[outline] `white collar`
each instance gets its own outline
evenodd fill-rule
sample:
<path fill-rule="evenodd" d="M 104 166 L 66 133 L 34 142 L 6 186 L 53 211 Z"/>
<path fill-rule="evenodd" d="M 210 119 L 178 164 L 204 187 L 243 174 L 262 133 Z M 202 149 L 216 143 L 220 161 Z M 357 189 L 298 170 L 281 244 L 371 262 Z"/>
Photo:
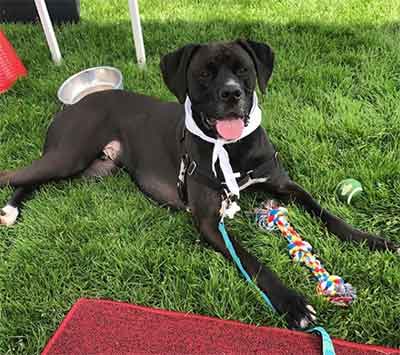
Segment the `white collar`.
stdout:
<path fill-rule="evenodd" d="M 241 136 L 237 139 L 228 141 L 220 138 L 215 139 L 206 135 L 197 125 L 192 115 L 192 103 L 187 95 L 184 106 L 185 108 L 185 126 L 191 133 L 210 143 L 214 143 L 214 146 L 211 164 L 212 170 L 215 176 L 217 176 L 215 166 L 216 161 L 219 160 L 219 163 L 224 176 L 227 187 L 231 193 L 239 197 L 239 187 L 233 172 L 230 162 L 228 153 L 224 147 L 224 145 L 234 143 L 254 132 L 260 125 L 262 120 L 262 114 L 258 104 L 256 92 L 253 93 L 253 102 L 251 110 L 250 109 L 248 124 L 244 129 Z"/>

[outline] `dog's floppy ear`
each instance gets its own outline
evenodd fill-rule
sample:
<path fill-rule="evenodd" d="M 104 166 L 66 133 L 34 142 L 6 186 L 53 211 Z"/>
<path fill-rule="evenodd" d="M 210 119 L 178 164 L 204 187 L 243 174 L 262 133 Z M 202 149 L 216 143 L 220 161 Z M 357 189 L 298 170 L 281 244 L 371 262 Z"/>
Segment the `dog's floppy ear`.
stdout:
<path fill-rule="evenodd" d="M 270 46 L 266 44 L 249 40 L 238 39 L 237 42 L 240 45 L 246 50 L 251 57 L 255 65 L 257 76 L 259 86 L 262 93 L 265 94 L 267 83 L 271 75 L 273 70 L 274 58 L 274 54 Z"/>
<path fill-rule="evenodd" d="M 162 57 L 160 63 L 160 67 L 164 81 L 167 86 L 172 93 L 178 98 L 179 102 L 184 103 L 187 91 L 187 70 L 191 59 L 195 51 L 200 45 L 194 44 L 189 44 L 171 53 L 169 53 Z"/>

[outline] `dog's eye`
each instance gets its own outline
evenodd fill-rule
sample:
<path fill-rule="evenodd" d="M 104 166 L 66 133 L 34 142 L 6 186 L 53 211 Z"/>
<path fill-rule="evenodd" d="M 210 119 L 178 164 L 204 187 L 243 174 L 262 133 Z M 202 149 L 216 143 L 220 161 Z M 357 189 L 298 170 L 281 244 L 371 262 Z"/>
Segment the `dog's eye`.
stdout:
<path fill-rule="evenodd" d="M 245 67 L 240 67 L 239 70 L 238 68 L 236 72 L 238 75 L 242 75 L 247 73 L 248 71 L 249 70 Z"/>
<path fill-rule="evenodd" d="M 206 79 L 210 77 L 211 76 L 211 72 L 206 70 L 204 70 L 200 73 L 200 77 L 203 79 Z"/>

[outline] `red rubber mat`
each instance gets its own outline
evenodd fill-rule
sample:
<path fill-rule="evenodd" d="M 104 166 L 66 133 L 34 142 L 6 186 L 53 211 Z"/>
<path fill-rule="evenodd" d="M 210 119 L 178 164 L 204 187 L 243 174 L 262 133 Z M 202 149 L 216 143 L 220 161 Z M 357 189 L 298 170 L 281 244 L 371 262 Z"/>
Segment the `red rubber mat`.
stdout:
<path fill-rule="evenodd" d="M 106 355 L 139 354 L 149 353 L 156 354 L 227 354 L 250 353 L 279 355 L 297 354 L 318 355 L 322 352 L 319 336 L 283 329 L 253 326 L 234 321 L 229 321 L 191 314 L 174 312 L 111 301 L 102 300 L 80 299 L 72 308 L 43 351 L 41 355 L 94 355 L 102 354 Z M 337 355 L 365 355 L 400 354 L 400 350 L 376 346 L 365 345 L 334 339 L 333 341 Z"/>

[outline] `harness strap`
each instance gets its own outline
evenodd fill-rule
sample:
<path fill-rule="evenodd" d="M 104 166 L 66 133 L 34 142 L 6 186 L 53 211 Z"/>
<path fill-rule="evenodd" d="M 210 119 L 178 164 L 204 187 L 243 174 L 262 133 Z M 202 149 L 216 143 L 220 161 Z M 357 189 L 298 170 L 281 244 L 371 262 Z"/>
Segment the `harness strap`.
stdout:
<path fill-rule="evenodd" d="M 223 187 L 222 183 L 216 178 L 212 176 L 208 173 L 199 168 L 197 164 L 194 160 L 190 160 L 189 156 L 186 154 L 181 157 L 180 167 L 177 184 L 178 194 L 183 203 L 186 205 L 188 201 L 187 190 L 187 176 L 190 176 L 197 181 L 217 191 L 222 191 Z"/>
<path fill-rule="evenodd" d="M 187 154 L 181 157 L 180 168 L 178 176 L 177 187 L 178 195 L 184 205 L 187 205 L 188 201 L 187 191 L 186 184 L 187 169 L 189 164 L 189 159 Z"/>
<path fill-rule="evenodd" d="M 197 181 L 217 191 L 222 191 L 226 186 L 225 182 L 221 182 L 220 180 L 209 173 L 209 172 L 202 170 L 194 160 L 190 160 L 188 153 L 182 156 L 181 160 L 177 186 L 179 196 L 184 203 L 187 204 L 187 189 L 186 184 L 187 180 L 187 176 L 190 176 Z M 273 156 L 265 161 L 255 169 L 249 171 L 243 174 L 239 173 L 238 172 L 240 180 L 238 182 L 239 187 L 247 185 L 250 180 L 255 180 L 267 177 L 271 167 L 271 160 L 275 160 L 275 164 L 277 161 L 277 152 Z"/>
<path fill-rule="evenodd" d="M 211 188 L 212 189 L 222 193 L 226 187 L 226 183 L 220 180 L 211 173 L 200 168 L 196 161 L 190 159 L 189 155 L 185 152 L 182 156 L 180 164 L 180 167 L 177 184 L 178 196 L 186 206 L 188 202 L 187 189 L 187 176 L 191 176 L 194 180 Z M 271 160 L 273 160 L 276 166 L 277 162 L 277 151 L 274 154 L 254 169 L 243 173 L 235 173 L 237 176 L 239 188 L 243 189 L 255 182 L 251 180 L 267 179 L 268 174 L 271 170 Z M 179 140 L 183 145 L 186 137 L 186 128 L 183 124 L 181 131 L 177 134 L 179 135 Z"/>

